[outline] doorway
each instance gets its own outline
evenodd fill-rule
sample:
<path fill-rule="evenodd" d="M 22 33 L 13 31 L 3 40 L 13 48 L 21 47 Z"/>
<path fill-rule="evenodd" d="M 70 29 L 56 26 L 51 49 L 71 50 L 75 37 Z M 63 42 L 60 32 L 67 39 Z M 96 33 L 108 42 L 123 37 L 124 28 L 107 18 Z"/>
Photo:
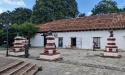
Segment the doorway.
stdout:
<path fill-rule="evenodd" d="M 100 45 L 101 47 L 100 42 L 100 37 L 93 37 L 93 49 L 100 49 Z"/>
<path fill-rule="evenodd" d="M 71 39 L 71 48 L 76 48 L 76 38 L 74 37 L 72 38 Z"/>
<path fill-rule="evenodd" d="M 58 40 L 58 47 L 62 48 L 63 46 L 63 37 L 59 37 Z"/>

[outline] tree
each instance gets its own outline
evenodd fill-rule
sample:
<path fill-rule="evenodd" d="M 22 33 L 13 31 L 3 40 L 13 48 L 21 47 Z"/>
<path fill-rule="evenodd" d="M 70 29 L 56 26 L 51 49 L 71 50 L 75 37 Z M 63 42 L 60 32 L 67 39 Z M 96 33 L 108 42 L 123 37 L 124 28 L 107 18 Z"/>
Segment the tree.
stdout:
<path fill-rule="evenodd" d="M 23 23 L 20 27 L 21 32 L 24 37 L 29 38 L 33 37 L 36 33 L 37 31 L 37 29 L 34 24 L 26 22 L 27 23 Z"/>
<path fill-rule="evenodd" d="M 23 23 L 24 25 L 25 23 L 26 22 L 30 22 L 31 14 L 32 16 L 32 11 L 30 9 L 24 8 L 17 8 L 11 12 L 9 11 L 4 12 L 0 14 L 0 39 L 1 37 L 0 42 L 4 43 L 2 42 L 6 40 L 6 31 L 4 26 L 3 25 L 3 24 L 6 25 L 10 23 L 15 25 L 11 25 L 13 26 L 9 28 L 9 45 L 12 45 L 13 39 L 17 34 L 19 31 L 19 35 L 20 34 L 24 35 L 20 32 L 23 31 L 23 27 L 22 30 L 20 29 Z M 31 27 L 29 25 L 27 26 Z M 30 37 L 32 36 L 30 35 L 29 35 Z M 26 23 L 28 24 L 30 23 Z M 33 32 L 32 30 L 31 32 Z"/>
<path fill-rule="evenodd" d="M 3 35 L 3 31 L 4 32 L 1 28 L 0 31 L 0 37 L 4 36 Z"/>
<path fill-rule="evenodd" d="M 31 10 L 27 8 L 17 8 L 11 12 L 9 11 L 4 12 L 1 14 L 0 15 L 0 23 L 6 24 L 10 23 L 15 24 L 13 23 L 20 24 L 21 24 L 25 22 L 30 22 L 30 19 L 32 14 L 32 10 Z"/>
<path fill-rule="evenodd" d="M 125 8 L 121 8 L 120 7 L 119 12 L 125 12 Z"/>
<path fill-rule="evenodd" d="M 77 4 L 75 0 L 36 0 L 36 3 L 33 7 L 32 22 L 38 24 L 47 22 L 60 19 L 68 18 L 72 18 L 76 17 L 78 13 Z"/>
<path fill-rule="evenodd" d="M 31 10 L 27 8 L 17 8 L 11 12 L 11 14 L 12 24 L 16 23 L 17 24 L 21 24 L 25 22 L 30 22 L 30 19 L 32 14 L 32 10 Z"/>
<path fill-rule="evenodd" d="M 79 17 L 84 17 L 85 15 L 85 13 L 81 13 L 80 12 Z"/>
<path fill-rule="evenodd" d="M 115 1 L 109 0 L 103 0 L 99 2 L 95 7 L 95 8 L 92 9 L 93 16 L 94 15 L 98 14 L 102 14 L 113 13 L 118 12 L 119 8 L 118 10 L 117 3 Z"/>
<path fill-rule="evenodd" d="M 4 23 L 3 24 L 11 22 L 11 12 L 9 11 L 7 11 L 0 14 L 0 23 Z"/>
<path fill-rule="evenodd" d="M 24 23 L 19 25 L 17 24 L 12 25 L 12 28 L 15 32 L 15 34 L 19 34 L 19 35 L 23 36 L 29 40 L 29 45 L 30 43 L 30 38 L 31 38 L 35 35 L 38 30 L 37 26 L 36 28 L 35 25 L 31 23 L 26 22 Z"/>
<path fill-rule="evenodd" d="M 3 29 L 0 29 L 0 45 L 4 44 L 3 43 L 4 35 L 5 34 Z"/>
<path fill-rule="evenodd" d="M 123 9 L 124 13 L 125 11 L 125 6 Z"/>

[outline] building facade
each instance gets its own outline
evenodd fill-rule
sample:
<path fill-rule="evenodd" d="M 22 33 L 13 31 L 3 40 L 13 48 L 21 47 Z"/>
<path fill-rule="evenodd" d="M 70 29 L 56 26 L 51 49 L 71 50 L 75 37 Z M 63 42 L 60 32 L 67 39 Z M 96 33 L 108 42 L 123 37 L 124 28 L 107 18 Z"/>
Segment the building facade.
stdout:
<path fill-rule="evenodd" d="M 68 19 L 56 21 L 44 24 L 39 26 L 40 30 L 40 32 L 36 34 L 36 36 L 31 39 L 31 45 L 35 47 L 43 47 L 45 43 L 45 36 L 43 36 L 47 31 L 52 30 L 53 34 L 55 37 L 56 47 L 61 48 L 70 48 L 87 49 L 93 49 L 93 46 L 96 49 L 105 49 L 105 47 L 107 43 L 107 38 L 108 38 L 110 34 L 109 31 L 112 30 L 113 30 L 115 39 L 116 37 L 116 44 L 120 50 L 125 50 L 125 18 L 124 20 L 125 14 L 123 13 L 121 14 L 111 14 L 100 16 L 93 16 L 80 18 L 72 19 Z"/>
<path fill-rule="evenodd" d="M 55 37 L 56 47 L 61 48 L 72 48 L 87 49 L 93 49 L 93 46 L 95 42 L 96 44 L 95 48 L 98 49 L 105 49 L 105 47 L 107 43 L 107 39 L 109 36 L 109 32 L 108 30 L 105 30 L 101 31 L 88 31 L 72 32 L 54 32 L 53 34 L 57 35 Z M 114 36 L 116 39 L 116 43 L 120 50 L 125 50 L 125 30 L 115 30 L 114 32 Z M 32 37 L 31 45 L 34 47 L 44 47 L 44 38 L 45 37 L 41 36 L 41 33 L 37 33 L 35 37 L 33 39 Z"/>

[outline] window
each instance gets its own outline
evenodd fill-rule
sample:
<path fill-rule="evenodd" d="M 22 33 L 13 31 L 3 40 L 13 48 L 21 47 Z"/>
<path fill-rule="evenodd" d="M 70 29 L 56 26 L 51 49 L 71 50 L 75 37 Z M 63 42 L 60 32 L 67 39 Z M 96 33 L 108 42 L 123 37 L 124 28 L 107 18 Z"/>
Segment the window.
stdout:
<path fill-rule="evenodd" d="M 93 37 L 93 48 L 96 49 L 100 49 L 100 37 Z"/>

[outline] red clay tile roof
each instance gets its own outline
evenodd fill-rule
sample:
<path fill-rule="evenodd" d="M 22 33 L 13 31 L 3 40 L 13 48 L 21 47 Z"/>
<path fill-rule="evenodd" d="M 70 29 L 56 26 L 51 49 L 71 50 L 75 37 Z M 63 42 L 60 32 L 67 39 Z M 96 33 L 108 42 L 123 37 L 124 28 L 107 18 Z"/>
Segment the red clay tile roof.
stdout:
<path fill-rule="evenodd" d="M 39 29 L 39 32 L 46 32 L 50 30 L 53 31 L 57 32 L 68 31 L 81 31 L 96 30 L 101 30 L 116 29 L 125 29 L 125 13 L 121 13 L 117 14 L 115 13 L 111 13 L 113 14 L 108 14 L 100 16 L 94 15 L 96 16 L 91 16 L 78 18 L 68 19 L 59 20 L 51 22 L 46 23 L 44 24 L 38 25 Z"/>

